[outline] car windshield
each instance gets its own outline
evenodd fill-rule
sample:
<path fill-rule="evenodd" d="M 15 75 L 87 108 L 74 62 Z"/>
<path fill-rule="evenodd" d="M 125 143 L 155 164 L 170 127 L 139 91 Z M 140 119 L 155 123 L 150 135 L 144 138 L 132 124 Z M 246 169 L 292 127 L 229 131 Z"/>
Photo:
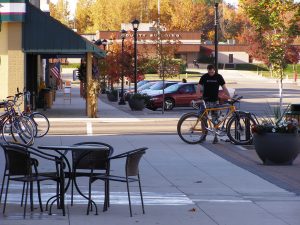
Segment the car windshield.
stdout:
<path fill-rule="evenodd" d="M 139 91 L 146 89 L 147 89 L 153 85 L 155 84 L 151 82 L 149 82 L 139 87 L 138 90 Z"/>
<path fill-rule="evenodd" d="M 161 90 L 163 87 L 163 82 L 157 82 L 152 86 L 149 88 L 152 90 Z"/>
<path fill-rule="evenodd" d="M 164 89 L 166 93 L 171 93 L 177 91 L 180 85 L 179 84 L 176 84 L 172 85 Z"/>
<path fill-rule="evenodd" d="M 143 81 L 139 81 L 137 84 L 137 88 L 138 88 L 147 83 L 149 82 L 146 80 L 141 80 Z"/>

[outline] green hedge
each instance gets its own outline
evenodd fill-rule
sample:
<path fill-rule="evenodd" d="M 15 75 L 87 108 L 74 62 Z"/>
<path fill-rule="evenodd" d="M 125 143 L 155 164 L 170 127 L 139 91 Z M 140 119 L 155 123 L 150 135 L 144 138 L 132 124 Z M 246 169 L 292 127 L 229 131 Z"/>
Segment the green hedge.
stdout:
<path fill-rule="evenodd" d="M 63 63 L 62 68 L 79 68 L 80 67 L 80 63 L 70 63 L 68 64 L 64 64 Z"/>
<path fill-rule="evenodd" d="M 260 71 L 268 71 L 268 68 L 263 64 L 256 64 L 246 63 L 244 64 L 236 64 L 236 70 L 242 70 L 255 71 L 259 70 Z"/>

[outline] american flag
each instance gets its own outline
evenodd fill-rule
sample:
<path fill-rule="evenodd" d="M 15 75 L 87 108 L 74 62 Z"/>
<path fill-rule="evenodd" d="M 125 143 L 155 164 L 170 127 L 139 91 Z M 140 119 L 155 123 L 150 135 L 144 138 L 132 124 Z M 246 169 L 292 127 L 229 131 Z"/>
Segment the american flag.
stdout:
<path fill-rule="evenodd" d="M 60 63 L 58 62 L 54 64 L 54 65 L 50 70 L 53 76 L 54 75 L 58 81 L 59 80 L 61 79 L 60 70 Z"/>

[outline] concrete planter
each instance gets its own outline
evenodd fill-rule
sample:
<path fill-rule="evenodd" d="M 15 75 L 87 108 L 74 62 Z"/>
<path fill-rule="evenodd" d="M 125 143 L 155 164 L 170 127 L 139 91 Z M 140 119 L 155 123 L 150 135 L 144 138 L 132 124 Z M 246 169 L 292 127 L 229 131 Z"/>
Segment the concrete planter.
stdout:
<path fill-rule="evenodd" d="M 142 111 L 145 107 L 145 100 L 143 99 L 138 99 L 130 98 L 128 102 L 130 107 L 132 111 Z"/>
<path fill-rule="evenodd" d="M 109 101 L 113 102 L 117 102 L 118 100 L 118 95 L 113 92 L 109 92 L 108 94 L 107 92 L 107 97 Z"/>
<path fill-rule="evenodd" d="M 262 160 L 264 164 L 271 164 L 288 165 L 292 165 L 293 161 L 297 156 L 300 150 L 300 140 L 297 133 L 290 133 L 292 134 L 284 133 L 274 133 L 256 134 L 256 132 L 253 136 L 253 140 L 256 152 L 261 160 Z"/>

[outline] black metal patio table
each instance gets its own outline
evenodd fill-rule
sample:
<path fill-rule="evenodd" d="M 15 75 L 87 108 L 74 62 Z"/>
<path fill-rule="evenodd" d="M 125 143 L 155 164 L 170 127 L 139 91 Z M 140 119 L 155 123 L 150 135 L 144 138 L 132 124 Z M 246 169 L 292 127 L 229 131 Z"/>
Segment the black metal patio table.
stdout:
<path fill-rule="evenodd" d="M 47 145 L 43 146 L 38 146 L 39 149 L 48 150 L 52 150 L 58 153 L 63 161 L 65 161 L 67 168 L 67 172 L 63 171 L 64 170 L 62 166 L 61 167 L 60 172 L 60 176 L 63 178 L 60 187 L 60 192 L 59 196 L 57 195 L 52 196 L 47 202 L 46 207 L 51 202 L 49 201 L 53 200 L 50 206 L 49 214 L 51 215 L 52 204 L 53 205 L 57 200 L 58 206 L 63 210 L 63 214 L 65 217 L 65 194 L 68 189 L 70 182 L 71 179 L 69 179 L 66 185 L 65 184 L 64 177 L 65 179 L 65 174 L 69 174 L 69 178 L 72 176 L 71 166 L 69 161 L 66 155 L 69 151 L 86 151 L 109 150 L 109 148 L 104 146 L 92 146 L 86 145 L 82 146 L 70 145 L 72 146 L 65 145 L 67 146 L 59 145 L 61 146 L 51 145 Z M 76 189 L 81 196 L 88 200 L 89 198 L 82 193 L 78 186 L 76 179 L 74 179 L 74 184 Z M 96 208 L 96 203 L 92 200 L 91 199 L 93 206 L 94 204 Z"/>

